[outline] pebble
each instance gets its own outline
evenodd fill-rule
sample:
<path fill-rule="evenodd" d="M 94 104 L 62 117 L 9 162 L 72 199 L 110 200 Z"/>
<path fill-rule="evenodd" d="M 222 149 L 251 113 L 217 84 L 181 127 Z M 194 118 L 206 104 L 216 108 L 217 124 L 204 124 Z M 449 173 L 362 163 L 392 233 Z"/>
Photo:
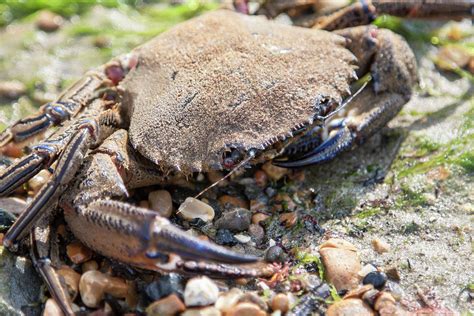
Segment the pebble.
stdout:
<path fill-rule="evenodd" d="M 57 271 L 57 272 L 63 279 L 65 283 L 67 289 L 72 301 L 74 301 L 77 296 L 79 292 L 79 284 L 81 276 L 81 275 L 68 266 L 64 265 L 62 266 Z"/>
<path fill-rule="evenodd" d="M 129 306 L 133 306 L 136 301 L 136 294 L 134 291 L 133 287 L 129 286 L 122 278 L 112 277 L 99 271 L 88 271 L 81 276 L 79 284 L 79 290 L 83 303 L 88 307 L 94 308 L 99 306 L 106 293 L 114 297 L 121 298 L 125 298 Z"/>
<path fill-rule="evenodd" d="M 82 244 L 78 242 L 74 242 L 66 246 L 66 250 L 68 258 L 74 263 L 76 264 L 80 264 L 85 262 L 91 259 L 92 255 L 92 251 L 88 248 Z"/>
<path fill-rule="evenodd" d="M 50 179 L 51 175 L 51 173 L 47 170 L 45 169 L 41 170 L 41 171 L 28 181 L 28 186 L 30 195 L 36 195 L 46 182 Z"/>
<path fill-rule="evenodd" d="M 397 282 L 400 282 L 401 279 L 400 274 L 397 268 L 395 267 L 391 267 L 385 270 L 386 273 L 389 278 Z"/>
<path fill-rule="evenodd" d="M 177 212 L 182 218 L 189 221 L 198 218 L 202 219 L 204 222 L 208 222 L 212 221 L 215 215 L 214 209 L 209 205 L 201 201 L 191 197 L 188 197 L 180 206 Z"/>
<path fill-rule="evenodd" d="M 260 225 L 256 224 L 251 224 L 248 229 L 248 232 L 250 236 L 255 242 L 257 245 L 262 243 L 264 239 L 265 235 L 265 231 L 264 230 Z"/>
<path fill-rule="evenodd" d="M 265 316 L 266 312 L 262 310 L 256 305 L 252 303 L 244 302 L 236 305 L 230 312 L 226 313 L 226 316 Z"/>
<path fill-rule="evenodd" d="M 82 264 L 82 273 L 84 273 L 88 271 L 91 271 L 98 270 L 99 267 L 97 262 L 94 260 L 89 260 L 91 261 L 87 261 Z"/>
<path fill-rule="evenodd" d="M 372 272 L 377 271 L 376 267 L 371 264 L 366 264 L 358 273 L 358 274 L 361 278 L 365 277 L 368 273 Z"/>
<path fill-rule="evenodd" d="M 218 229 L 216 233 L 215 240 L 216 243 L 220 245 L 231 246 L 233 246 L 237 244 L 238 242 L 237 240 L 230 231 L 231 230 L 225 229 Z"/>
<path fill-rule="evenodd" d="M 220 206 L 224 207 L 227 205 L 233 206 L 239 208 L 249 209 L 249 203 L 246 201 L 240 198 L 233 196 L 228 195 L 224 195 L 220 197 L 219 196 L 218 202 L 222 205 Z"/>
<path fill-rule="evenodd" d="M 36 21 L 36 24 L 37 28 L 43 31 L 48 32 L 53 32 L 59 29 L 64 22 L 63 18 L 60 16 L 50 11 L 46 10 L 40 12 Z"/>
<path fill-rule="evenodd" d="M 268 262 L 276 262 L 283 263 L 287 260 L 287 256 L 282 248 L 278 246 L 271 246 L 266 252 L 265 256 L 265 260 Z"/>
<path fill-rule="evenodd" d="M 315 295 L 324 299 L 328 298 L 331 294 L 331 288 L 327 283 L 323 283 L 312 291 Z"/>
<path fill-rule="evenodd" d="M 239 208 L 232 211 L 224 213 L 224 215 L 215 222 L 215 226 L 220 229 L 227 229 L 233 232 L 239 232 L 244 231 L 248 229 L 251 222 L 251 218 L 252 214 L 249 210 L 243 208 Z"/>
<path fill-rule="evenodd" d="M 239 299 L 243 294 L 242 290 L 238 288 L 233 288 L 227 292 L 220 295 L 216 302 L 214 306 L 219 310 L 224 313 L 226 313 L 229 311 L 238 303 Z"/>
<path fill-rule="evenodd" d="M 278 310 L 282 312 L 282 313 L 286 313 L 289 309 L 289 301 L 288 296 L 282 293 L 278 293 L 280 294 L 275 295 L 272 300 L 271 303 L 271 307 L 273 311 L 277 311 Z"/>
<path fill-rule="evenodd" d="M 201 277 L 196 277 L 189 280 L 186 285 L 184 293 L 184 297 L 185 305 L 189 307 L 192 306 L 205 306 L 213 304 L 218 300 L 219 290 L 217 286 L 212 280 L 205 276 Z"/>
<path fill-rule="evenodd" d="M 257 170 L 254 174 L 254 178 L 257 185 L 258 186 L 262 188 L 266 187 L 266 186 L 268 182 L 268 178 L 267 174 L 263 171 L 261 170 Z"/>
<path fill-rule="evenodd" d="M 460 68 L 467 66 L 470 60 L 470 54 L 465 48 L 454 45 L 447 45 L 440 48 L 438 52 L 437 57 L 436 63 L 438 67 L 442 68 L 444 70 L 453 70 L 459 67 Z"/>
<path fill-rule="evenodd" d="M 282 168 L 275 166 L 269 161 L 262 166 L 262 170 L 266 173 L 271 180 L 276 181 L 280 180 L 282 178 L 286 175 L 288 174 L 288 169 Z"/>
<path fill-rule="evenodd" d="M 0 81 L 0 98 L 15 99 L 25 94 L 27 90 L 26 86 L 22 82 L 14 80 L 15 81 Z"/>
<path fill-rule="evenodd" d="M 173 293 L 165 298 L 154 302 L 146 308 L 146 315 L 151 316 L 173 316 L 186 310 L 186 307 L 178 296 Z"/>
<path fill-rule="evenodd" d="M 4 156 L 6 156 L 12 158 L 19 158 L 23 156 L 23 150 L 22 146 L 16 143 L 11 142 L 5 145 L 0 148 L 0 153 Z M 2 160 L 2 165 L 4 165 L 3 161 Z M 6 158 L 7 157 L 3 158 L 6 159 Z"/>
<path fill-rule="evenodd" d="M 254 215 L 253 213 L 251 220 L 253 225 L 254 224 L 258 224 L 263 221 L 270 217 L 269 216 L 265 214 L 261 213 L 255 213 Z"/>
<path fill-rule="evenodd" d="M 368 273 L 363 280 L 363 284 L 372 284 L 376 289 L 381 290 L 385 285 L 387 281 L 387 276 L 385 273 L 377 271 L 376 271 Z"/>
<path fill-rule="evenodd" d="M 236 238 L 238 242 L 245 244 L 251 241 L 251 237 L 247 235 L 240 234 L 236 234 L 235 236 L 234 234 L 235 240 Z"/>
<path fill-rule="evenodd" d="M 53 298 L 49 298 L 46 302 L 44 308 L 42 316 L 62 316 L 64 315 L 59 306 Z"/>
<path fill-rule="evenodd" d="M 380 239 L 377 238 L 372 240 L 372 246 L 375 251 L 380 254 L 385 253 L 390 251 L 390 245 L 386 242 Z"/>
<path fill-rule="evenodd" d="M 321 245 L 319 251 L 321 256 L 321 260 L 325 268 L 326 279 L 335 286 L 338 291 L 344 289 L 352 289 L 358 286 L 360 279 L 358 272 L 362 269 L 357 249 L 355 246 L 345 240 L 333 238 L 328 240 Z"/>
<path fill-rule="evenodd" d="M 281 224 L 285 225 L 286 228 L 290 228 L 296 224 L 298 218 L 296 212 L 287 212 L 289 213 L 284 213 L 280 215 L 279 219 Z"/>
<path fill-rule="evenodd" d="M 160 276 L 158 280 L 150 283 L 145 289 L 146 294 L 151 300 L 155 301 L 160 299 L 171 294 L 176 294 L 182 297 L 184 292 L 183 280 L 182 276 L 176 273 L 171 273 L 164 275 Z"/>
<path fill-rule="evenodd" d="M 149 203 L 151 209 L 157 212 L 162 216 L 167 218 L 171 216 L 173 211 L 172 199 L 171 195 L 168 191 L 164 190 L 157 190 L 149 193 L 148 198 Z"/>
<path fill-rule="evenodd" d="M 375 312 L 370 308 L 371 307 L 362 301 L 362 300 L 354 298 L 346 299 L 337 302 L 329 306 L 326 315 L 329 316 L 342 316 L 347 315 L 368 316 L 376 316 Z"/>
<path fill-rule="evenodd" d="M 222 314 L 217 308 L 210 306 L 211 307 L 201 308 L 196 308 L 188 309 L 183 313 L 179 316 L 221 316 Z"/>
<path fill-rule="evenodd" d="M 246 292 L 240 297 L 238 303 L 242 303 L 247 302 L 245 303 L 250 303 L 254 304 L 258 306 L 260 310 L 262 310 L 266 311 L 267 309 L 267 303 L 259 296 L 256 293 L 252 292 Z"/>

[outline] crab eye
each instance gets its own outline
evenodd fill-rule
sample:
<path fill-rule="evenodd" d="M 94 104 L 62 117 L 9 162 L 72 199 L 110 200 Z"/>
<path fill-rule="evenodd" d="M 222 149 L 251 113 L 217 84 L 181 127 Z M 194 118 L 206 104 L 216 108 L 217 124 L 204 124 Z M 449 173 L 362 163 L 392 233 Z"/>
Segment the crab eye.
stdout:
<path fill-rule="evenodd" d="M 231 169 L 237 165 L 243 158 L 241 151 L 235 148 L 232 148 L 231 151 L 224 153 L 223 162 L 223 167 L 227 169 Z"/>

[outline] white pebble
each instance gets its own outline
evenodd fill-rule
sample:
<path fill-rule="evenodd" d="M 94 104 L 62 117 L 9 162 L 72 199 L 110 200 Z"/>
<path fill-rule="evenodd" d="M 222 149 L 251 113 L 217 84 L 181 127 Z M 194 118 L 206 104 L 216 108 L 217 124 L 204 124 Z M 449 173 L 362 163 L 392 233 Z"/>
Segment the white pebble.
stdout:
<path fill-rule="evenodd" d="M 215 215 L 214 209 L 209 205 L 201 201 L 191 197 L 188 197 L 181 205 L 177 213 L 184 219 L 189 221 L 194 219 L 199 218 L 206 222 L 212 221 Z"/>
<path fill-rule="evenodd" d="M 219 290 L 217 286 L 212 280 L 205 276 L 202 277 L 196 277 L 189 280 L 186 285 L 184 293 L 184 297 L 185 305 L 189 307 L 192 306 L 207 306 L 213 304 L 218 300 Z"/>
<path fill-rule="evenodd" d="M 249 242 L 251 239 L 251 237 L 246 235 L 240 234 L 236 234 L 238 235 L 234 235 L 234 236 L 239 242 L 244 244 Z"/>

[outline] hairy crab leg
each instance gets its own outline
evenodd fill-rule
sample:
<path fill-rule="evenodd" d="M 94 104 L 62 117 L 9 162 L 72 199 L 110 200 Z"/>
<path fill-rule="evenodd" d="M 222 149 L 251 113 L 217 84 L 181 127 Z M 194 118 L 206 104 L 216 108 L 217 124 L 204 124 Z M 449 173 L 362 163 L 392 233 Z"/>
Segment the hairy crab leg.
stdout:
<path fill-rule="evenodd" d="M 43 186 L 35 197 L 11 227 L 5 235 L 3 244 L 9 248 L 15 248 L 15 244 L 29 233 L 31 227 L 43 214 L 46 211 L 56 204 L 59 196 L 66 188 L 69 183 L 73 178 L 84 158 L 88 150 L 99 141 L 100 136 L 106 136 L 112 132 L 110 125 L 110 109 L 101 114 L 98 118 L 80 121 L 76 130 L 59 157 L 55 171 L 49 181 Z"/>
<path fill-rule="evenodd" d="M 32 231 L 31 238 L 31 256 L 34 266 L 40 274 L 45 283 L 50 293 L 57 303 L 64 315 L 70 316 L 74 315 L 71 299 L 69 294 L 62 284 L 60 277 L 53 266 L 50 258 L 49 257 L 50 253 L 51 235 L 50 216 L 45 216 Z"/>
<path fill-rule="evenodd" d="M 347 118 L 337 127 L 332 135 L 317 147 L 303 155 L 295 158 L 291 157 L 286 161 L 276 160 L 274 164 L 281 167 L 296 168 L 322 163 L 332 159 L 341 152 L 350 149 L 353 145 L 362 143 L 379 129 L 387 124 L 401 109 L 406 102 L 410 99 L 412 86 L 418 81 L 414 58 L 406 43 L 398 35 L 386 30 L 382 30 L 369 26 L 364 26 L 337 31 L 339 34 L 349 39 L 348 48 L 355 54 L 359 61 L 361 72 L 370 69 L 372 80 L 369 87 L 360 93 L 349 106 Z"/>
<path fill-rule="evenodd" d="M 17 142 L 21 142 L 44 131 L 48 128 L 53 125 L 57 126 L 75 117 L 96 98 L 100 97 L 100 89 L 106 87 L 112 87 L 117 85 L 125 76 L 130 70 L 136 66 L 137 60 L 135 56 L 131 55 L 122 55 L 88 73 L 59 96 L 55 101 L 48 103 L 41 107 L 38 113 L 32 116 L 21 119 L 9 127 L 0 134 L 0 147 L 5 145 L 11 141 Z"/>
<path fill-rule="evenodd" d="M 59 129 L 47 139 L 39 144 L 32 147 L 32 152 L 16 161 L 11 165 L 0 172 L 0 196 L 6 196 L 25 183 L 42 169 L 47 167 L 52 164 L 71 139 L 78 129 L 79 125 L 76 121 Z M 95 115 L 103 110 L 103 102 L 99 100 L 93 102 L 87 110 L 77 117 L 78 121 Z"/>
<path fill-rule="evenodd" d="M 474 14 L 474 4 L 472 0 L 434 1 L 404 0 L 360 0 L 346 7 L 331 14 L 317 19 L 314 27 L 331 31 L 361 25 L 365 25 L 370 23 L 375 19 L 377 14 L 388 14 L 401 17 L 414 18 L 436 18 L 434 19 L 446 18 L 453 19 L 467 17 L 472 17 Z"/>

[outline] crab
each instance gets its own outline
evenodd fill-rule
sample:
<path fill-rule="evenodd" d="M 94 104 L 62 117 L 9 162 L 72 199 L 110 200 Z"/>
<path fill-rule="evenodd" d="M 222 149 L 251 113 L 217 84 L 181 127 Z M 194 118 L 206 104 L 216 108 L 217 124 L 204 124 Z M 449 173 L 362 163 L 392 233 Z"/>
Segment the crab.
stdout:
<path fill-rule="evenodd" d="M 0 196 L 8 195 L 43 169 L 51 169 L 53 174 L 4 236 L 4 245 L 12 250 L 31 232 L 33 261 L 65 315 L 73 314 L 70 301 L 48 257 L 50 220 L 56 206 L 63 210 L 65 220 L 76 237 L 97 253 L 140 268 L 159 271 L 175 271 L 225 277 L 260 277 L 272 275 L 277 269 L 252 255 L 238 253 L 187 234 L 153 211 L 124 202 L 130 190 L 156 184 L 165 185 L 184 175 L 213 170 L 233 170 L 247 164 L 256 164 L 273 159 L 273 164 L 287 168 L 299 168 L 325 162 L 365 140 L 390 121 L 410 98 L 418 79 L 414 56 L 404 39 L 390 31 L 370 26 L 360 26 L 331 32 L 282 25 L 260 18 L 224 10 L 218 10 L 182 23 L 132 51 L 88 73 L 56 100 L 43 106 L 37 115 L 17 121 L 0 135 L 0 144 L 26 142 L 54 125 L 60 128 L 32 148 L 30 153 L 0 172 Z M 358 78 L 370 77 L 357 86 Z"/>

